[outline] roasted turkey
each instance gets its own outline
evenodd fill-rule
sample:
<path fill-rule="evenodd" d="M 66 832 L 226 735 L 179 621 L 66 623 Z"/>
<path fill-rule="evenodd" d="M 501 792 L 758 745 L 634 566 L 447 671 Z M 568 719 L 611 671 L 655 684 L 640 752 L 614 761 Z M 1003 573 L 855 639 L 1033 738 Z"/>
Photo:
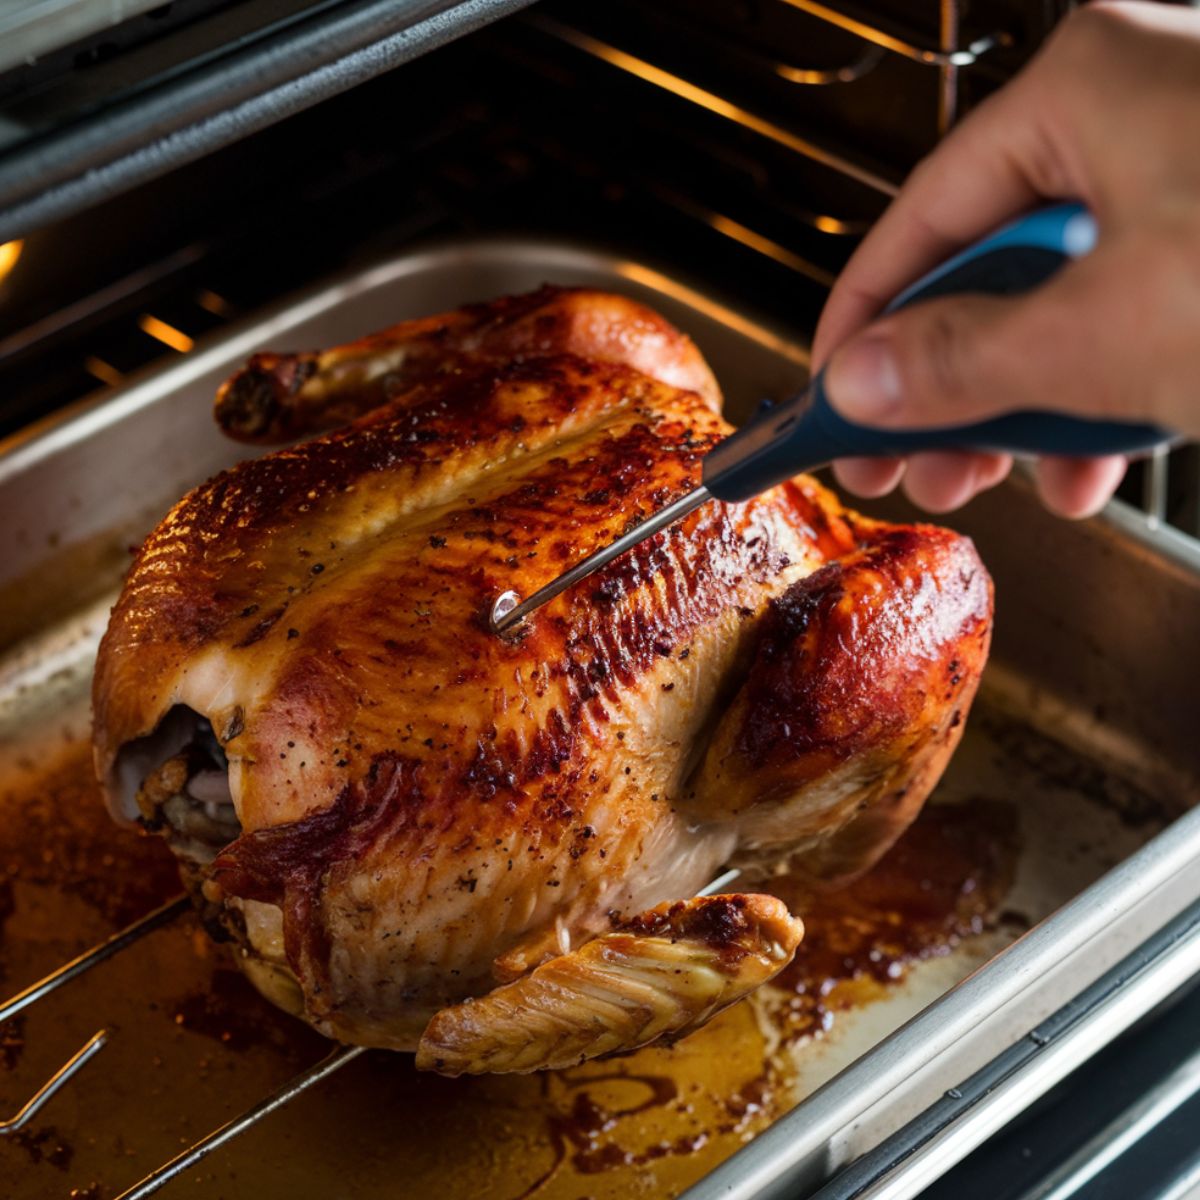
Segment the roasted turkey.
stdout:
<path fill-rule="evenodd" d="M 553 1068 L 683 1034 L 775 974 L 794 954 L 802 926 L 776 898 L 752 893 L 696 898 L 726 863 L 751 881 L 789 870 L 813 889 L 845 885 L 879 858 L 913 819 L 956 745 L 989 648 L 991 582 L 968 539 L 929 525 L 888 525 L 853 513 L 806 476 L 740 505 L 709 504 L 539 610 L 511 637 L 490 633 L 485 614 L 501 591 L 525 594 L 698 482 L 702 455 L 728 432 L 716 383 L 693 343 L 652 311 L 617 294 L 548 289 L 411 322 L 325 353 L 259 354 L 219 391 L 216 418 L 232 437 L 258 442 L 308 440 L 243 463 L 195 489 L 169 513 L 137 555 L 101 646 L 94 684 L 95 760 L 114 817 L 164 833 L 210 926 L 237 941 L 239 962 L 260 991 L 334 1039 L 416 1052 L 418 1065 L 451 1074 Z"/>

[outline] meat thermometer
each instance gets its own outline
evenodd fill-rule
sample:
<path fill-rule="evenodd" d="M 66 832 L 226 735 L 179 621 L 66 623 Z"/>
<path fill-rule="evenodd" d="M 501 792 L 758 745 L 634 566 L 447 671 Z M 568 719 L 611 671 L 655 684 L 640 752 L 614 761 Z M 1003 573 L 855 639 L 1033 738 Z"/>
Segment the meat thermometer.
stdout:
<path fill-rule="evenodd" d="M 710 500 L 744 501 L 794 476 L 845 456 L 898 456 L 935 449 L 979 450 L 1021 454 L 1052 454 L 1081 457 L 1142 452 L 1171 439 L 1172 434 L 1156 425 L 1094 420 L 1045 411 L 1019 411 L 976 423 L 917 429 L 876 428 L 853 423 L 840 416 L 827 401 L 822 370 L 800 393 L 765 409 L 748 424 L 716 445 L 703 459 L 701 484 L 606 546 L 594 552 L 522 601 L 517 592 L 506 591 L 493 602 L 489 617 L 492 631 L 503 634 L 557 595 Z M 1006 225 L 945 262 L 898 295 L 884 310 L 889 313 L 926 299 L 961 293 L 1016 294 L 1037 287 L 1067 262 L 1093 250 L 1098 232 L 1092 213 L 1073 202 L 1042 208 Z"/>

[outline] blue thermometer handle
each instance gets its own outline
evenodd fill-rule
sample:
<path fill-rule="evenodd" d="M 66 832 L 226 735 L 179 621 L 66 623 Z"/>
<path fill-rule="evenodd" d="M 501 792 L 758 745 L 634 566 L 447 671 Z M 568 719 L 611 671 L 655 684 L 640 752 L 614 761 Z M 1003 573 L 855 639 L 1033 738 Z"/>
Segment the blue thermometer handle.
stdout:
<path fill-rule="evenodd" d="M 977 423 L 920 429 L 884 429 L 847 422 L 828 403 L 822 370 L 804 391 L 774 406 L 709 452 L 703 463 L 703 482 L 713 496 L 726 501 L 744 500 L 796 474 L 846 456 L 898 456 L 934 449 L 984 450 L 1022 454 L 1050 454 L 1085 457 L 1144 451 L 1172 439 L 1173 434 L 1155 425 L 1095 420 L 1042 411 L 1019 411 Z M 1004 227 L 955 256 L 900 294 L 888 307 L 888 313 L 933 297 L 963 293 L 1018 294 L 1043 283 L 1069 260 L 1087 254 L 1096 243 L 1096 225 L 1090 213 L 1080 204 L 1062 204 L 1038 210 Z"/>

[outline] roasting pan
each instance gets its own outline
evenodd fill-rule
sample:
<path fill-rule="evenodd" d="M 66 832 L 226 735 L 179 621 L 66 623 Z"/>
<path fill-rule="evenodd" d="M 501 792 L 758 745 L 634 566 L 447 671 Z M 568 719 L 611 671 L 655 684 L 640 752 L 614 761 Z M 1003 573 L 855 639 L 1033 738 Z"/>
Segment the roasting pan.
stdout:
<path fill-rule="evenodd" d="M 1085 524 L 1049 518 L 1019 476 L 947 520 L 974 538 L 997 584 L 996 648 L 962 747 L 934 799 L 939 804 L 1007 806 L 1020 848 L 1002 918 L 906 971 L 904 980 L 840 1011 L 828 1032 L 780 1051 L 764 1004 L 742 1004 L 681 1045 L 554 1076 L 453 1081 L 417 1076 L 403 1057 L 371 1052 L 222 1149 L 162 1194 L 212 1197 L 459 1195 L 516 1198 L 687 1194 L 693 1200 L 786 1196 L 908 1196 L 1200 969 L 1200 702 L 1200 551 L 1118 503 Z M 217 434 L 209 413 L 216 384 L 254 350 L 327 346 L 395 321 L 555 281 L 617 288 L 647 301 L 695 337 L 724 386 L 734 420 L 805 379 L 808 351 L 795 334 L 724 306 L 718 297 L 606 250 L 558 242 L 498 238 L 417 249 L 246 318 L 179 359 L 23 433 L 0 449 L 0 990 L 9 995 L 178 891 L 165 847 L 109 827 L 90 775 L 86 695 L 96 646 L 130 549 L 182 492 L 246 453 Z M 187 914 L 0 1027 L 0 1119 L 14 1110 L 94 1031 L 110 1029 L 109 1042 L 20 1133 L 0 1139 L 0 1176 L 10 1197 L 77 1194 L 107 1199 L 322 1056 L 323 1039 L 261 1002 Z M 870 511 L 911 518 L 895 500 Z"/>

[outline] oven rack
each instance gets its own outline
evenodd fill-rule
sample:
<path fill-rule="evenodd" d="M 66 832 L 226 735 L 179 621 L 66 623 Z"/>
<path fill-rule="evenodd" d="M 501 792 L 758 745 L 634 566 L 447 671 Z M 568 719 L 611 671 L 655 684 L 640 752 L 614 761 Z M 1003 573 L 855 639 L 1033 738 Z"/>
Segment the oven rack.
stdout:
<path fill-rule="evenodd" d="M 587 30 L 567 12 L 566 16 L 539 8 L 521 15 L 521 23 L 633 79 L 667 94 L 859 186 L 886 202 L 897 193 L 903 176 L 833 144 L 828 135 L 803 134 L 744 105 L 725 88 L 718 91 Z M 774 0 L 777 5 L 793 8 L 859 39 L 863 50 L 841 67 L 819 68 L 781 61 L 756 48 L 739 45 L 739 52 L 750 57 L 767 73 L 798 84 L 819 85 L 853 82 L 864 77 L 888 52 L 937 69 L 940 73 L 937 134 L 944 133 L 958 116 L 962 104 L 960 69 L 977 64 L 991 50 L 1015 46 L 1016 38 L 1003 30 L 975 39 L 967 49 L 956 49 L 962 0 L 939 0 L 942 51 L 897 36 L 884 28 L 812 0 Z M 684 201 L 668 187 L 654 186 L 654 190 L 678 209 L 688 209 L 713 228 L 829 287 L 833 276 L 825 269 L 729 215 L 708 209 L 693 199 Z M 818 211 L 795 213 L 800 222 L 821 233 L 841 236 L 865 233 L 863 221 Z"/>
<path fill-rule="evenodd" d="M 60 51 L 45 45 L 46 60 L 19 67 L 39 91 L 38 130 L 16 140 L 0 154 L 0 242 L 78 211 L 233 142 L 531 3 L 527 0 L 360 0 L 356 3 L 328 3 L 245 32 L 231 47 L 210 47 L 203 21 L 164 34 L 181 65 L 156 75 L 134 64 L 135 87 L 121 74 L 110 78 L 109 51 L 90 53 L 88 39 Z M 1012 34 L 1000 28 L 960 44 L 961 0 L 938 0 L 939 32 L 935 45 L 846 8 L 809 0 L 774 0 L 861 41 L 863 50 L 849 65 L 828 71 L 782 62 L 771 65 L 779 77 L 798 84 L 844 83 L 859 78 L 887 52 L 940 72 L 939 127 L 944 132 L 956 119 L 959 103 L 958 72 L 1015 43 Z M 28 128 L 18 109 L 8 122 L 11 130 Z"/>
<path fill-rule="evenodd" d="M 782 3 L 883 49 L 922 64 L 939 67 L 959 67 L 974 66 L 982 57 L 999 48 L 1012 46 L 1014 37 L 1006 30 L 997 30 L 977 37 L 965 46 L 958 45 L 962 0 L 939 0 L 939 45 L 932 46 L 909 34 L 899 34 L 888 29 L 881 23 L 868 21 L 837 8 L 811 0 L 776 0 Z"/>
<path fill-rule="evenodd" d="M 976 65 L 984 56 L 995 50 L 1013 45 L 1014 39 L 1008 31 L 998 30 L 978 37 L 965 46 L 960 45 L 962 0 L 939 0 L 939 35 L 937 46 L 925 45 L 914 39 L 899 36 L 813 0 L 781 0 L 785 4 L 819 20 L 856 36 L 872 46 L 901 56 L 913 62 L 937 68 L 939 76 L 938 111 L 938 132 L 944 135 L 956 121 L 960 110 L 959 69 Z"/>
<path fill-rule="evenodd" d="M 755 134 L 818 165 L 829 169 L 884 196 L 891 197 L 898 191 L 899 181 L 888 177 L 875 168 L 863 164 L 811 138 L 802 136 L 680 76 L 554 18 L 534 13 L 525 20 L 535 28 L 606 64 Z"/>

